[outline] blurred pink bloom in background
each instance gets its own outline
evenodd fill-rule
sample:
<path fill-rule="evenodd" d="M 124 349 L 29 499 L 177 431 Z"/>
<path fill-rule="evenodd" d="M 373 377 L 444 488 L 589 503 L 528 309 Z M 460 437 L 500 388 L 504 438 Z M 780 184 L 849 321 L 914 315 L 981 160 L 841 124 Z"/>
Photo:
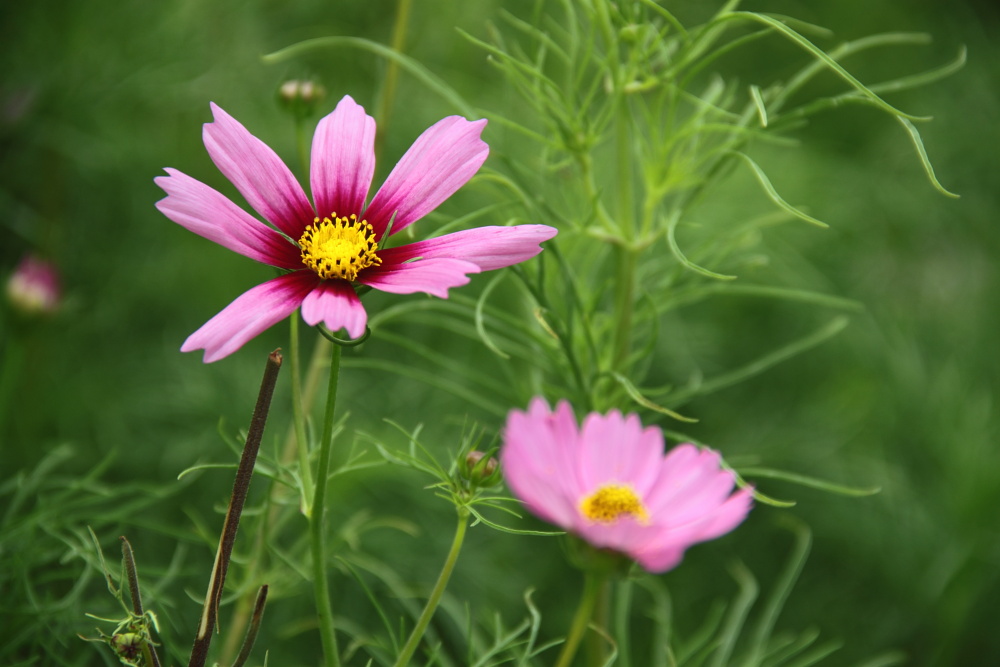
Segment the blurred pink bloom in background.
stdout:
<path fill-rule="evenodd" d="M 330 114 L 319 121 L 312 142 L 310 176 L 313 204 L 279 156 L 213 103 L 214 122 L 204 124 L 203 141 L 213 161 L 259 215 L 274 226 L 265 225 L 216 190 L 172 168 L 154 181 L 169 195 L 156 205 L 167 217 L 191 231 L 247 257 L 290 272 L 249 289 L 189 337 L 181 351 L 205 350 L 204 362 L 220 360 L 301 306 L 303 319 L 312 326 L 322 322 L 331 332 L 344 328 L 351 337 L 361 337 L 367 326 L 367 314 L 354 288 L 355 283 L 397 294 L 423 292 L 446 299 L 449 288 L 467 284 L 468 275 L 525 261 L 540 252 L 539 244 L 557 234 L 554 228 L 543 225 L 481 227 L 383 250 L 386 239 L 429 213 L 472 178 L 488 156 L 488 147 L 480 138 L 486 120 L 470 121 L 457 116 L 446 117 L 426 130 L 405 153 L 369 203 L 365 205 L 375 168 L 375 121 L 347 95 Z"/>
<path fill-rule="evenodd" d="M 59 275 L 54 264 L 31 254 L 26 254 L 6 283 L 6 294 L 9 302 L 15 309 L 25 315 L 46 315 L 54 313 L 58 309 L 61 298 L 61 291 Z"/>
<path fill-rule="evenodd" d="M 637 415 L 613 411 L 605 415 L 590 413 L 579 428 L 570 404 L 562 400 L 552 412 L 544 399 L 534 398 L 526 412 L 514 410 L 508 416 L 501 455 L 504 478 L 513 493 L 532 513 L 582 538 L 595 547 L 623 553 L 651 572 L 662 572 L 677 566 L 688 546 L 724 535 L 743 522 L 751 506 L 752 494 L 748 488 L 734 491 L 735 473 L 721 468 L 719 453 L 682 443 L 664 455 L 664 440 L 659 428 L 642 426 Z"/>

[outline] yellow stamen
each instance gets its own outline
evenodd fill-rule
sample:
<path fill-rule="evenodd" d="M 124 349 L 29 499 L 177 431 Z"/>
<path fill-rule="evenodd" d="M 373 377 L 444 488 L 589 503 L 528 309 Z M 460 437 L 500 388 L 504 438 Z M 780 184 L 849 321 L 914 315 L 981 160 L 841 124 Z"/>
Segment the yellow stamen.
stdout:
<path fill-rule="evenodd" d="M 381 260 L 376 253 L 378 248 L 373 228 L 367 221 L 359 220 L 353 214 L 348 217 L 337 217 L 335 212 L 330 216 L 321 220 L 317 217 L 311 225 L 307 226 L 299 240 L 302 262 L 323 279 L 341 279 L 355 281 L 360 270 L 373 265 L 381 265 Z"/>
<path fill-rule="evenodd" d="M 614 523 L 623 515 L 629 515 L 641 521 L 647 521 L 648 514 L 640 499 L 628 485 L 608 484 L 601 487 L 594 493 L 584 498 L 580 504 L 580 510 L 584 516 L 592 521 L 607 523 Z"/>

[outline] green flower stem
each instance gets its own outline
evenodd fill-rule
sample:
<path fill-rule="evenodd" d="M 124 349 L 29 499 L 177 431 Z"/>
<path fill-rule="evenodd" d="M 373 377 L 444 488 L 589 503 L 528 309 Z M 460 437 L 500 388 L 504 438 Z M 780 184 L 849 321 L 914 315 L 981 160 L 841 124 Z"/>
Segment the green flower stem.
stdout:
<path fill-rule="evenodd" d="M 605 630 L 609 627 L 610 589 L 610 581 L 602 576 L 599 586 L 594 609 L 591 618 L 591 626 Z M 600 667 L 606 663 L 607 638 L 603 633 L 592 632 L 586 636 L 585 652 L 587 665 L 591 667 Z"/>
<path fill-rule="evenodd" d="M 293 419 L 297 453 L 299 462 L 299 471 L 301 486 L 300 506 L 303 513 L 307 518 L 311 516 L 311 499 L 314 492 L 309 462 L 308 443 L 306 436 L 305 417 L 305 410 L 302 398 L 301 366 L 299 338 L 299 314 L 297 310 L 290 318 L 291 371 Z"/>
<path fill-rule="evenodd" d="M 637 251 L 631 247 L 622 245 L 615 247 L 616 255 L 616 272 L 614 305 L 615 311 L 614 357 L 612 361 L 612 369 L 626 374 L 627 369 L 623 368 L 631 351 L 633 319 L 633 309 L 635 298 L 635 284 Z"/>
<path fill-rule="evenodd" d="M 328 391 L 322 437 L 320 443 L 320 455 L 311 514 L 309 518 L 309 523 L 313 570 L 313 581 L 316 599 L 317 617 L 326 667 L 339 667 L 340 662 L 333 618 L 332 606 L 327 575 L 327 568 L 325 532 L 325 503 L 331 457 L 334 421 L 341 355 L 341 347 L 333 344 L 330 363 Z"/>
<path fill-rule="evenodd" d="M 309 147 L 307 139 L 304 119 L 299 114 L 295 114 L 294 126 L 295 130 L 296 146 L 301 167 L 303 171 L 304 177 L 308 180 L 310 171 L 309 152 Z"/>
<path fill-rule="evenodd" d="M 391 110 L 395 95 L 399 72 L 399 62 L 395 59 L 388 59 L 383 87 L 378 106 L 376 121 L 379 131 L 376 136 L 376 155 L 380 156 L 383 138 L 388 136 L 387 128 L 388 128 Z M 411 6 L 411 0 L 399 0 L 393 29 L 391 45 L 392 50 L 398 53 L 404 53 Z"/>
<path fill-rule="evenodd" d="M 442 569 L 423 610 L 414 628 L 393 667 L 403 667 L 408 664 L 416 650 L 444 593 L 459 556 L 468 525 L 469 511 L 464 507 L 458 507 L 458 522 L 452 545 Z"/>
<path fill-rule="evenodd" d="M 569 667 L 588 628 L 602 590 L 607 577 L 604 573 L 594 572 L 586 572 L 585 576 L 584 589 L 580 602 L 572 622 L 571 627 L 562 651 L 554 667 Z"/>

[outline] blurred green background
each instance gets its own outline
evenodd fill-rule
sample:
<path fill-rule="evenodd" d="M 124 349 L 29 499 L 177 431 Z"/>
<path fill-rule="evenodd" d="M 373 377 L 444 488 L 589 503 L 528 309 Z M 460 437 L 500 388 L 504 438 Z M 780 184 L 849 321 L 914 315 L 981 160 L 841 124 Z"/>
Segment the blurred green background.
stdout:
<path fill-rule="evenodd" d="M 385 63 L 362 51 L 328 50 L 281 65 L 263 65 L 260 56 L 301 40 L 325 35 L 354 35 L 389 43 L 395 3 L 250 0 L 73 3 L 44 0 L 0 5 L 0 270 L 5 280 L 25 251 L 36 250 L 59 264 L 66 300 L 56 318 L 26 324 L 3 310 L 4 378 L 17 377 L 5 401 L 0 449 L 0 664 L 111 664 L 109 655 L 79 641 L 97 625 L 82 612 L 115 614 L 86 539 L 86 525 L 93 525 L 113 563 L 119 534 L 128 534 L 175 655 L 185 655 L 210 563 L 213 537 L 231 480 L 222 472 L 202 473 L 171 483 L 186 466 L 232 457 L 217 433 L 245 426 L 267 352 L 285 343 L 286 326 L 276 327 L 224 361 L 206 367 L 197 355 L 177 352 L 184 338 L 244 290 L 273 273 L 171 224 L 152 207 L 163 194 L 151 181 L 169 165 L 238 198 L 205 154 L 200 129 L 214 100 L 294 165 L 294 127 L 273 101 L 278 85 L 289 78 L 314 77 L 328 89 L 327 109 L 346 93 L 374 112 Z M 672 591 L 678 633 L 692 633 L 711 600 L 734 595 L 726 565 L 738 558 L 769 588 L 791 549 L 783 515 L 799 517 L 814 531 L 813 551 L 778 626 L 795 632 L 811 626 L 845 645 L 828 664 L 855 664 L 876 653 L 899 649 L 913 665 L 986 665 L 1000 662 L 1000 638 L 991 619 L 1000 595 L 1000 450 L 996 406 L 1000 215 L 1000 48 L 995 44 L 1000 15 L 993 3 L 759 1 L 743 8 L 785 14 L 831 28 L 840 42 L 883 31 L 929 31 L 931 45 L 890 49 L 846 65 L 865 81 L 936 67 L 967 46 L 968 66 L 946 81 L 889 98 L 901 109 L 935 118 L 920 128 L 941 182 L 962 197 L 951 201 L 931 189 L 898 125 L 868 109 L 846 108 L 824 113 L 796 134 L 803 146 L 794 150 L 765 147 L 753 152 L 785 198 L 832 224 L 827 231 L 789 225 L 762 237 L 755 280 L 810 288 L 860 301 L 865 307 L 835 339 L 766 373 L 684 407 L 702 420 L 690 432 L 731 456 L 752 455 L 769 465 L 861 486 L 883 487 L 874 497 L 851 499 L 766 480 L 761 490 L 799 503 L 788 511 L 759 506 L 745 527 L 714 546 L 698 547 L 664 581 Z M 526 614 L 520 597 L 531 585 L 553 636 L 576 601 L 576 573 L 565 574 L 557 543 L 473 529 L 451 591 L 485 615 L 495 604 L 511 625 Z M 395 533 L 366 536 L 365 546 L 409 580 L 430 582 L 447 545 L 450 509 L 421 488 L 426 481 L 409 473 L 383 470 L 344 477 L 336 493 L 335 520 L 366 509 L 410 521 L 421 538 Z M 504 81 L 454 27 L 481 37 L 503 9 L 525 16 L 531 2 L 415 2 L 406 50 L 480 109 L 502 109 L 513 101 Z M 672 321 L 666 336 L 677 372 L 738 365 L 796 329 L 809 330 L 797 305 L 716 299 Z M 412 381 L 347 365 L 340 394 L 352 429 L 384 434 L 386 413 L 407 428 L 426 421 L 431 440 L 455 448 L 465 414 L 495 433 L 502 419 Z M 260 642 L 280 664 L 306 664 L 316 636 L 298 622 L 309 614 L 312 594 L 300 580 L 274 595 Z M 403 73 L 376 182 L 419 132 L 454 109 Z M 790 74 L 793 51 L 775 37 L 718 66 L 752 84 L 756 72 Z M 743 217 L 771 206 L 747 176 L 735 175 L 704 208 L 704 216 Z M 373 615 L 356 584 L 339 578 L 347 608 L 362 622 Z M 289 424 L 287 374 L 268 431 L 277 442 Z M 715 4 L 679 2 L 677 11 L 706 14 Z M 500 153 L 503 133 L 491 125 L 483 137 Z M 374 294 L 366 302 L 374 312 L 396 298 Z M 459 348 L 456 359 L 474 360 L 484 350 Z M 364 355 L 389 354 L 376 340 Z M 443 209 L 460 215 L 462 197 Z"/>

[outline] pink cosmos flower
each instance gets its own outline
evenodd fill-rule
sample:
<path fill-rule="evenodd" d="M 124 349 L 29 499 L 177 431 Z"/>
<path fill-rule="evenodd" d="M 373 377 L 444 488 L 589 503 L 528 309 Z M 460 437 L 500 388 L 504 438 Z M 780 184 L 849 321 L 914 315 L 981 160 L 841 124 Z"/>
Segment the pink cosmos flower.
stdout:
<path fill-rule="evenodd" d="M 397 294 L 423 292 L 446 299 L 449 288 L 467 284 L 469 274 L 505 267 L 529 259 L 540 252 L 539 243 L 556 235 L 556 229 L 543 225 L 479 228 L 385 249 L 386 239 L 432 211 L 474 176 L 488 155 L 488 146 L 479 138 L 487 121 L 470 121 L 457 116 L 446 117 L 426 130 L 407 151 L 366 206 L 375 166 L 374 151 L 375 121 L 347 95 L 317 126 L 312 143 L 310 177 L 312 204 L 289 169 L 273 151 L 215 104 L 211 105 L 215 122 L 204 124 L 203 139 L 212 161 L 270 226 L 264 224 L 212 188 L 176 170 L 154 180 L 168 195 L 155 205 L 168 218 L 191 231 L 247 257 L 289 272 L 248 290 L 189 337 L 180 350 L 205 349 L 205 363 L 223 358 L 301 306 L 303 319 L 312 326 L 321 322 L 333 332 L 343 328 L 355 339 L 366 330 L 367 314 L 354 289 L 358 284 Z"/>
<path fill-rule="evenodd" d="M 534 398 L 527 412 L 513 410 L 508 416 L 500 457 L 505 479 L 514 494 L 532 513 L 578 536 L 598 548 L 624 553 L 650 572 L 663 572 L 676 566 L 689 546 L 724 535 L 744 521 L 753 500 L 750 489 L 733 490 L 736 481 L 733 472 L 720 468 L 720 454 L 688 444 L 679 445 L 665 455 L 662 433 L 655 427 L 643 428 L 637 416 L 613 411 L 605 415 L 590 413 L 579 429 L 570 405 L 562 400 L 553 412 L 542 398 Z"/>

